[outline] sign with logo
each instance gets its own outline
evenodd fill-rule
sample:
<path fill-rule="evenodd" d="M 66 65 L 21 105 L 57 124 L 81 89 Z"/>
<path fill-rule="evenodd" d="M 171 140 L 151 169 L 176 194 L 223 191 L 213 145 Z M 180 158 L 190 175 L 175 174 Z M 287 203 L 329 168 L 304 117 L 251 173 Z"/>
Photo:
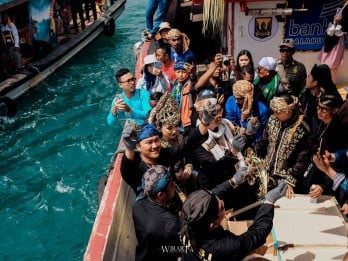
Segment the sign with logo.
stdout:
<path fill-rule="evenodd" d="M 330 22 L 332 22 L 336 12 L 337 8 L 342 7 L 345 1 L 346 0 L 327 0 L 305 1 L 292 1 L 288 0 L 288 8 L 299 9 L 303 8 L 309 10 L 305 11 L 293 11 L 292 15 L 286 17 L 285 32 L 284 38 L 291 38 L 295 40 L 297 50 L 320 50 L 323 46 L 326 35 L 326 30 L 328 27 Z"/>
<path fill-rule="evenodd" d="M 278 23 L 275 17 L 271 16 L 272 17 L 252 17 L 249 22 L 248 27 L 248 32 L 250 37 L 255 40 L 261 42 L 267 41 L 271 39 L 277 32 L 278 28 Z"/>

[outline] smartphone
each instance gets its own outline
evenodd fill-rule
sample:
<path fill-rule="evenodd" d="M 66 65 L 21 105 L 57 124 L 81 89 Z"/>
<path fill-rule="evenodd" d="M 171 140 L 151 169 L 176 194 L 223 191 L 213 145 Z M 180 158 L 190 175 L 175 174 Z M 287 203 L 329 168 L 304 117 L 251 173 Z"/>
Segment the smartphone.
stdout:
<path fill-rule="evenodd" d="M 115 101 L 118 101 L 123 99 L 122 96 L 122 94 L 118 93 L 120 94 L 116 94 L 115 99 Z"/>
<path fill-rule="evenodd" d="M 154 68 L 161 69 L 162 67 L 162 63 L 159 61 L 155 61 L 154 64 Z"/>

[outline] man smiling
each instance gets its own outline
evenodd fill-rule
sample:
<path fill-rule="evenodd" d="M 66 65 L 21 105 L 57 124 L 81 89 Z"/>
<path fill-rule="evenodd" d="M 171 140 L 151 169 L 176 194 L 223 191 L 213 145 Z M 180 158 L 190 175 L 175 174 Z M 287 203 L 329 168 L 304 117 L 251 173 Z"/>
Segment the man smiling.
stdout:
<path fill-rule="evenodd" d="M 130 125 L 126 126 L 123 133 L 123 141 L 126 147 L 126 150 L 121 162 L 121 173 L 122 177 L 131 188 L 138 194 L 142 191 L 141 187 L 142 183 L 142 177 L 146 170 L 150 168 L 151 166 L 159 164 L 167 167 L 171 167 L 183 157 L 191 153 L 207 138 L 206 136 L 209 126 L 215 118 L 210 116 L 216 114 L 215 104 L 210 107 L 204 109 L 201 113 L 201 122 L 197 127 L 192 129 L 190 133 L 179 145 L 166 148 L 162 148 L 159 133 L 154 125 L 150 124 L 144 124 L 135 131 Z M 137 148 L 139 152 L 135 151 Z M 172 173 L 174 179 L 175 175 Z"/>

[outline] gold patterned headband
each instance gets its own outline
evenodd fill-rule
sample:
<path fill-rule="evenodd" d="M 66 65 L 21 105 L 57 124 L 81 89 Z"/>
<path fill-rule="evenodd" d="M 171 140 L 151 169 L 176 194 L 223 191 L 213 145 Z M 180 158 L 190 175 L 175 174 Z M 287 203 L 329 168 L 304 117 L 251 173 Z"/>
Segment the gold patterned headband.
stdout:
<path fill-rule="evenodd" d="M 293 103 L 289 104 L 287 102 L 285 99 L 285 97 L 274 97 L 270 102 L 270 107 L 272 111 L 277 113 L 280 112 L 290 112 L 294 110 L 298 103 L 298 101 L 297 97 L 293 96 L 291 96 L 293 100 Z"/>

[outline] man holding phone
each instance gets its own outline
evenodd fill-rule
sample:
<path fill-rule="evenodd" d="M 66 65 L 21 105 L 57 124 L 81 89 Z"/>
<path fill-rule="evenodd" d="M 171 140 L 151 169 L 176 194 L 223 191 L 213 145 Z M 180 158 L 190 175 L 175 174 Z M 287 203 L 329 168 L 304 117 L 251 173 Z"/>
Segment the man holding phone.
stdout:
<path fill-rule="evenodd" d="M 120 120 L 130 119 L 128 118 L 134 119 L 137 124 L 142 124 L 151 109 L 150 102 L 150 97 L 149 93 L 145 90 L 135 88 L 136 83 L 136 79 L 128 68 L 122 68 L 116 72 L 115 77 L 117 82 L 119 86 L 122 90 L 122 93 L 116 95 L 112 102 L 112 106 L 107 118 L 107 121 L 110 126 L 116 126 L 119 119 Z"/>

